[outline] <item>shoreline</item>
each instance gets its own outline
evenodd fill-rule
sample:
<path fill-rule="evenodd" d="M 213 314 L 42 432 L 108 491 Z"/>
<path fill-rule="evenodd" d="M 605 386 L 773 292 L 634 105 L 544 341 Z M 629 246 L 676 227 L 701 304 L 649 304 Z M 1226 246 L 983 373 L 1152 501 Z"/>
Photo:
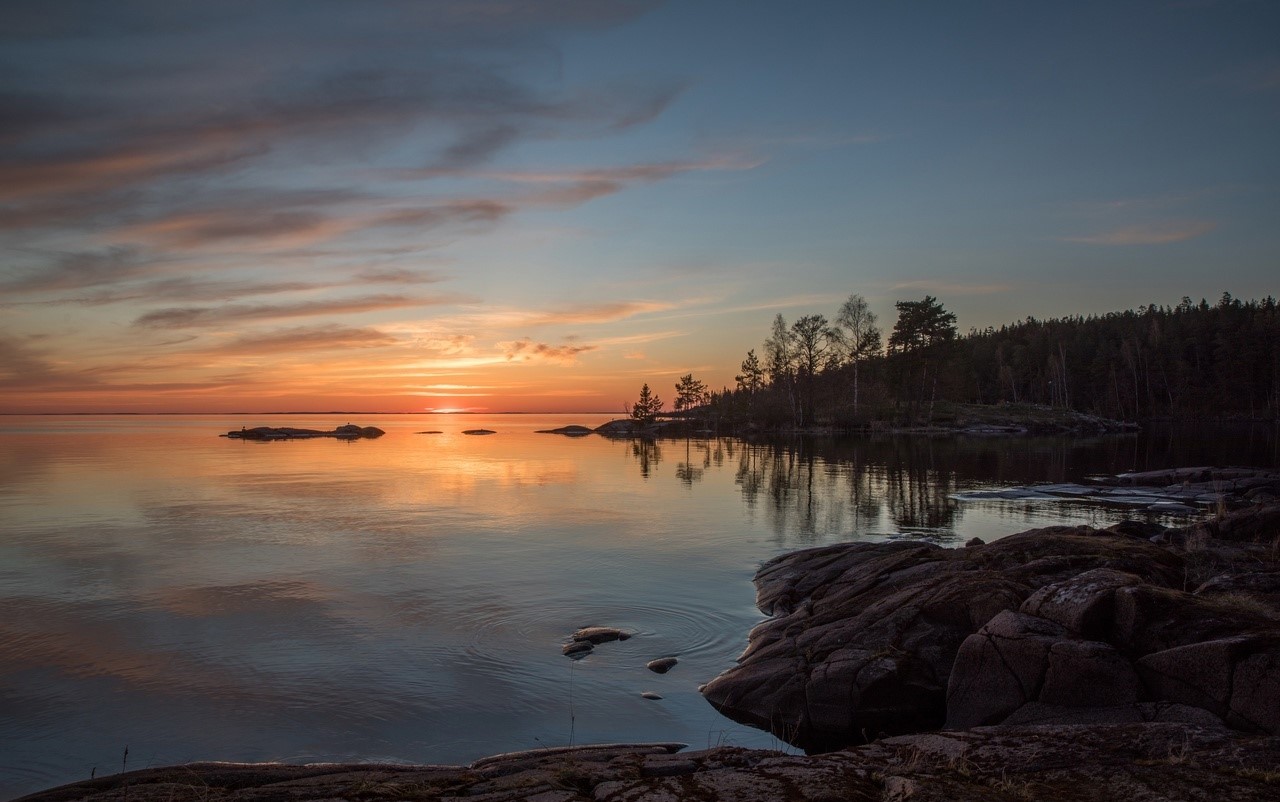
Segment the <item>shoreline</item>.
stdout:
<path fill-rule="evenodd" d="M 1100 802 L 1127 797 L 1138 799 L 1181 799 L 1193 787 L 1209 798 L 1262 802 L 1273 798 L 1280 783 L 1280 736 L 1237 736 L 1225 730 L 1181 724 L 1148 724 L 983 728 L 899 736 L 836 752 L 807 756 L 729 746 L 683 752 L 681 743 L 593 745 L 497 755 L 465 765 L 423 765 L 335 763 L 300 765 L 203 762 L 141 770 L 72 783 L 21 797 L 13 802 L 297 802 L 304 800 L 435 801 L 470 799 L 479 802 L 670 802 L 687 798 L 711 802 L 763 802 L 782 799 L 804 802 L 906 800 L 965 802 L 996 800 L 1040 800 Z"/>

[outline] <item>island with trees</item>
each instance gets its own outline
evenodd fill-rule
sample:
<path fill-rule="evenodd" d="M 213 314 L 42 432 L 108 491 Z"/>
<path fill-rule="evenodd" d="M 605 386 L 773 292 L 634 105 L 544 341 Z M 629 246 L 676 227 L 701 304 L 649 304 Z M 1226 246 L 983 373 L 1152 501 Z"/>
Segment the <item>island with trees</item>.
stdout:
<path fill-rule="evenodd" d="M 777 313 L 761 348 L 748 348 L 732 386 L 714 392 L 690 373 L 678 378 L 671 412 L 647 382 L 626 409 L 628 418 L 605 428 L 612 434 L 699 430 L 726 432 L 777 431 L 851 431 L 957 429 L 983 433 L 1054 431 L 1120 430 L 1157 420 L 1275 420 L 1280 418 L 1280 311 L 1274 298 L 1242 301 L 1225 292 L 1216 303 L 1184 297 L 1176 306 L 1146 305 L 1120 312 L 1039 320 L 1033 318 L 959 334 L 956 316 L 933 296 L 895 302 L 898 318 L 886 337 L 864 297 L 852 293 L 831 318 L 821 313 L 806 314 L 790 322 Z"/>

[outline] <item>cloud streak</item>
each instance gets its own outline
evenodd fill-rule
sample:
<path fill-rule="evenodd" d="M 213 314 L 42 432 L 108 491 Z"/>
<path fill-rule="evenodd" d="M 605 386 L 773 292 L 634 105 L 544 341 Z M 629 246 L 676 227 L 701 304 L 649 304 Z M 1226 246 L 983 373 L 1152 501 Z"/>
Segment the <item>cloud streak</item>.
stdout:
<path fill-rule="evenodd" d="M 639 315 L 663 311 L 673 308 L 673 303 L 649 301 L 624 301 L 577 305 L 541 313 L 532 314 L 522 322 L 531 326 L 556 325 L 595 324 L 615 322 Z"/>
<path fill-rule="evenodd" d="M 373 295 L 364 297 L 275 304 L 233 304 L 211 307 L 170 307 L 145 313 L 134 321 L 134 326 L 160 329 L 206 327 L 244 321 L 343 314 L 353 314 L 407 308 L 444 305 L 462 302 L 468 300 L 460 296 L 419 297 L 396 295 Z"/>
<path fill-rule="evenodd" d="M 1217 226 L 1216 222 L 1204 220 L 1191 220 L 1126 226 L 1098 234 L 1062 238 L 1066 241 L 1093 245 L 1116 246 L 1154 245 L 1170 244 L 1190 240 L 1212 232 Z"/>
<path fill-rule="evenodd" d="M 291 353 L 302 351 L 366 349 L 396 345 L 400 342 L 397 338 L 374 328 L 359 328 L 337 325 L 286 328 L 264 333 L 241 336 L 208 350 L 213 352 L 240 355 Z"/>
<path fill-rule="evenodd" d="M 564 364 L 576 363 L 578 355 L 599 349 L 597 345 L 587 345 L 567 344 L 556 346 L 527 339 L 498 343 L 498 345 L 507 361 L 540 361 Z"/>

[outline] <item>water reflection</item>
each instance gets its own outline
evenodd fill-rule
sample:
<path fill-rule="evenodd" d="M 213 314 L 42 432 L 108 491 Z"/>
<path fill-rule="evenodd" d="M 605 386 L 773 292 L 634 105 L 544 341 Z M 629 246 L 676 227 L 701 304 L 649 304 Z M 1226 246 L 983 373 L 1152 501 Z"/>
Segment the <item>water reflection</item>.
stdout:
<path fill-rule="evenodd" d="M 662 450 L 657 441 L 649 438 L 636 438 L 628 441 L 631 454 L 637 463 L 643 478 L 648 479 L 656 467 L 662 460 Z"/>
<path fill-rule="evenodd" d="M 1279 454 L 1274 426 L 1216 430 L 1213 437 L 1172 427 L 1138 435 L 1098 437 L 1033 437 L 1003 438 L 890 436 L 835 438 L 796 437 L 745 441 L 729 438 L 630 442 L 629 447 L 643 476 L 649 477 L 665 449 L 683 452 L 674 472 L 678 482 L 690 489 L 712 473 L 730 470 L 742 501 L 751 513 L 764 515 L 778 545 L 805 546 L 837 538 L 910 537 L 949 544 L 974 534 L 966 530 L 965 515 L 998 522 L 994 530 L 977 533 L 986 538 L 1008 533 L 1009 521 L 1024 521 L 1029 526 L 1060 522 L 1105 523 L 1120 513 L 1099 511 L 1091 505 L 1058 503 L 1050 505 L 960 504 L 951 497 L 960 490 L 1008 485 L 1078 481 L 1086 476 L 1191 464 L 1227 464 L 1274 465 Z"/>
<path fill-rule="evenodd" d="M 616 440 L 538 435 L 533 430 L 603 420 L 422 417 L 361 420 L 389 431 L 377 442 L 247 444 L 214 437 L 239 421 L 178 418 L 0 420 L 0 643 L 0 799 L 86 776 L 127 744 L 152 764 L 208 759 L 305 761 L 367 759 L 464 762 L 488 753 L 565 743 L 570 729 L 565 685 L 572 680 L 578 740 L 660 740 L 777 745 L 767 734 L 735 727 L 703 702 L 696 687 L 732 663 L 757 620 L 750 579 L 758 563 L 788 549 L 854 539 L 923 538 L 951 544 L 976 534 L 988 538 L 1065 520 L 1104 524 L 1124 512 L 1070 505 L 952 503 L 954 491 L 1184 464 L 1276 464 L 1274 429 L 1196 437 L 1166 433 L 1106 439 L 851 438 Z M 574 665 L 559 653 L 565 634 L 588 623 L 624 626 L 638 634 Z M 679 668 L 661 677 L 643 669 L 648 659 L 679 654 Z M 319 417 L 288 422 L 319 429 L 347 422 Z M 492 438 L 462 437 L 462 428 L 498 429 Z M 657 704 L 639 698 L 647 688 L 665 697 Z"/>

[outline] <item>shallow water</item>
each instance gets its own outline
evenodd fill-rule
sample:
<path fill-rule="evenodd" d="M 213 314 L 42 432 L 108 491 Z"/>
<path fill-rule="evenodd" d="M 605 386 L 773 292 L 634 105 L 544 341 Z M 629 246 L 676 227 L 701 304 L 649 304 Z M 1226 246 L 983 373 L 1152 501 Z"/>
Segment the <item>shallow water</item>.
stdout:
<path fill-rule="evenodd" d="M 1211 437 L 1175 433 L 1095 439 L 863 438 L 750 444 L 728 438 L 650 443 L 536 434 L 535 429 L 604 422 L 608 416 L 364 416 L 351 421 L 388 430 L 380 440 L 250 443 L 215 436 L 243 425 L 335 427 L 345 416 L 0 417 L 0 799 L 120 769 L 198 760 L 463 762 L 495 752 L 577 742 L 655 740 L 779 747 L 775 738 L 722 718 L 697 694 L 697 687 L 731 664 L 757 621 L 751 577 L 759 563 L 783 551 L 840 541 L 914 537 L 951 545 L 1061 522 L 1112 523 L 1134 512 L 1075 503 L 958 503 L 950 495 L 965 489 L 1075 480 L 1092 473 L 1196 464 L 1277 464 L 1274 428 Z M 561 656 L 559 648 L 574 628 L 596 624 L 625 627 L 637 637 L 601 646 L 579 663 Z M 644 662 L 671 654 L 681 662 L 666 676 L 646 671 Z M 494 428 L 495 436 L 463 436 L 463 428 Z"/>

